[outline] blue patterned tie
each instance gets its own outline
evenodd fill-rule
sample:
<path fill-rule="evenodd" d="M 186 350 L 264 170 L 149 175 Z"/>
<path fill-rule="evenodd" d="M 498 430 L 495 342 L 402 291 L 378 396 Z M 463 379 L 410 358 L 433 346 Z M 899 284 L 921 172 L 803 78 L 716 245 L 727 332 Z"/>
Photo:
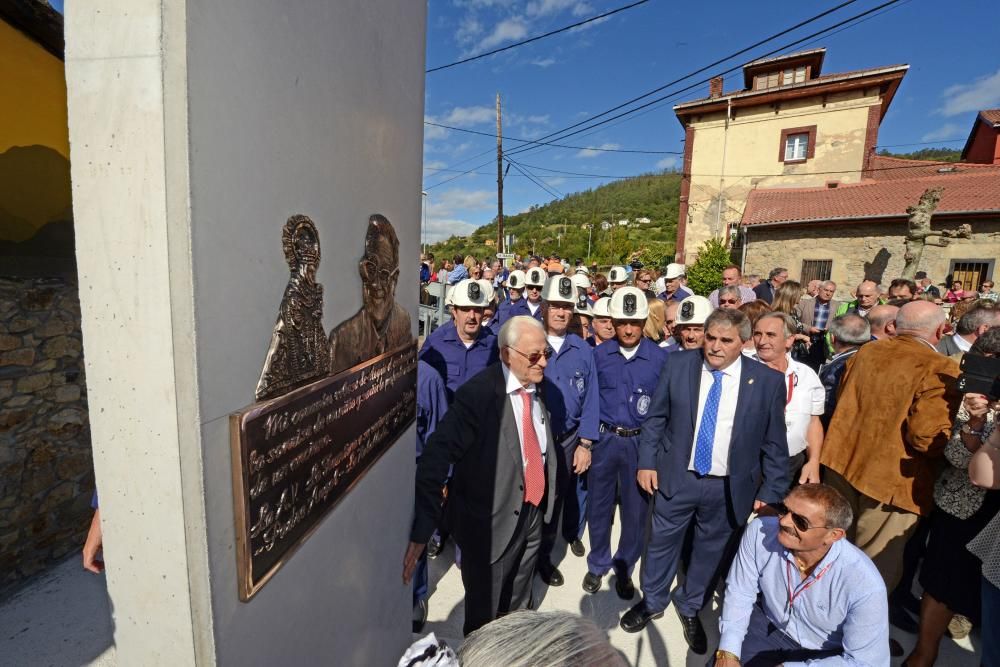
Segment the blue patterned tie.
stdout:
<path fill-rule="evenodd" d="M 719 370 L 712 370 L 713 382 L 704 409 L 696 440 L 694 463 L 695 471 L 700 475 L 708 474 L 712 466 L 712 452 L 721 395 L 723 371 Z"/>

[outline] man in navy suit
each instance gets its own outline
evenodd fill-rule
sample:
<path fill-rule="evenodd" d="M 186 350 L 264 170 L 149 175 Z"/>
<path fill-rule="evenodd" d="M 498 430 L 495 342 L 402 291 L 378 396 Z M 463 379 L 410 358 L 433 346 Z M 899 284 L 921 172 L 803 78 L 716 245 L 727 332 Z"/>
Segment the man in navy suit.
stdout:
<path fill-rule="evenodd" d="M 708 644 L 698 614 L 724 566 L 731 541 L 736 538 L 752 512 L 781 501 L 788 489 L 788 452 L 784 419 L 785 391 L 782 374 L 742 355 L 742 346 L 751 336 L 750 322 L 737 310 L 716 310 L 706 319 L 703 349 L 680 351 L 668 356 L 640 437 L 638 481 L 640 487 L 653 496 L 654 508 L 650 535 L 642 561 L 641 586 L 644 598 L 623 616 L 620 627 L 629 632 L 640 632 L 652 618 L 658 618 L 671 600 L 668 589 L 675 576 L 682 543 L 690 524 L 694 525 L 693 548 L 685 581 L 671 596 L 692 652 L 704 655 Z"/>

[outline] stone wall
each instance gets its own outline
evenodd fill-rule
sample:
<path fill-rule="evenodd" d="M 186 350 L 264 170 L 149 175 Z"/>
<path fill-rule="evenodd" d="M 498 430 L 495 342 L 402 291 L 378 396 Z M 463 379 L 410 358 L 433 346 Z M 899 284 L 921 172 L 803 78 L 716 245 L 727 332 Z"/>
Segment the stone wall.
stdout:
<path fill-rule="evenodd" d="M 894 222 L 839 224 L 826 224 L 749 228 L 743 272 L 765 276 L 774 267 L 787 267 L 792 279 L 799 279 L 803 260 L 832 260 L 831 279 L 838 284 L 837 296 L 844 299 L 864 277 L 874 277 L 887 287 L 890 281 L 901 274 L 904 264 L 906 221 Z M 953 239 L 947 247 L 928 246 L 924 251 L 918 270 L 925 270 L 935 283 L 943 282 L 948 273 L 951 260 L 976 260 L 987 262 L 1000 257 L 1000 218 L 963 220 L 973 227 L 972 239 Z M 955 229 L 960 221 L 934 220 L 933 229 Z"/>
<path fill-rule="evenodd" d="M 91 448 L 82 351 L 79 302 L 76 281 L 59 278 L 21 279 L 0 277 L 0 597 L 26 579 L 81 547 L 89 523 L 93 478 Z"/>

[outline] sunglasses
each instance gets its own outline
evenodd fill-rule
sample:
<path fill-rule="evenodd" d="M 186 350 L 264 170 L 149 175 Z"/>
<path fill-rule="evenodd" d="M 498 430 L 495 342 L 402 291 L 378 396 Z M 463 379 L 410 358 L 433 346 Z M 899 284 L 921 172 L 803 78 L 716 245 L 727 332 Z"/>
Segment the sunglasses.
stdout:
<path fill-rule="evenodd" d="M 516 352 L 528 360 L 531 365 L 537 364 L 542 358 L 549 359 L 554 352 L 553 348 L 547 346 L 544 351 L 527 354 L 515 348 L 511 347 L 507 348 Z"/>
<path fill-rule="evenodd" d="M 732 304 L 734 305 L 739 303 L 739 301 L 735 299 L 720 299 L 719 302 L 721 304 Z"/>
<path fill-rule="evenodd" d="M 807 518 L 790 510 L 783 503 L 779 503 L 772 506 L 781 518 L 786 515 L 790 515 L 792 521 L 797 530 L 804 532 L 815 529 L 829 529 L 833 527 L 829 526 L 812 526 Z"/>

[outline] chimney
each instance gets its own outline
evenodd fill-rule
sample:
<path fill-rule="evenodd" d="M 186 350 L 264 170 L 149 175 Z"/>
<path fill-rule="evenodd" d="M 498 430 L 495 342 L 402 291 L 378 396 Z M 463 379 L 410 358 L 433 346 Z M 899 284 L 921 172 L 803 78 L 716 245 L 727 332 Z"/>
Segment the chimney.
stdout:
<path fill-rule="evenodd" d="M 712 99 L 721 97 L 723 93 L 723 77 L 721 76 L 710 79 L 709 96 Z"/>

